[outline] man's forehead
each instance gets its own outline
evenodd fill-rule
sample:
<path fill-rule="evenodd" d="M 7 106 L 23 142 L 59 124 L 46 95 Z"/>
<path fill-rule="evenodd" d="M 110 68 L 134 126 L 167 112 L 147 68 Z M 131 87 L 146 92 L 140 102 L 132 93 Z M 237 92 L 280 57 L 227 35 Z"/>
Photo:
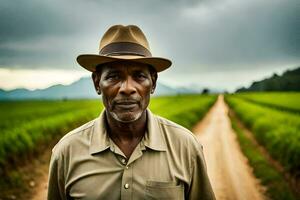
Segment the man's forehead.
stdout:
<path fill-rule="evenodd" d="M 149 70 L 149 65 L 143 63 L 131 62 L 128 61 L 124 62 L 120 61 L 118 62 L 114 62 L 106 64 L 102 66 L 102 70 L 109 71 L 117 71 L 126 69 L 127 70 Z"/>

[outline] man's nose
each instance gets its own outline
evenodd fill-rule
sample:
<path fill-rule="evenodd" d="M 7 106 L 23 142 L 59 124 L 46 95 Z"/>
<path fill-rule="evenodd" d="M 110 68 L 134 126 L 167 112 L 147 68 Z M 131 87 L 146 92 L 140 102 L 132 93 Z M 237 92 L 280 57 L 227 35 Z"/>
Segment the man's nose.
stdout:
<path fill-rule="evenodd" d="M 120 88 L 119 92 L 122 94 L 129 95 L 133 94 L 137 91 L 136 90 L 134 82 L 135 81 L 131 78 L 133 77 L 128 76 L 130 77 L 128 77 L 124 80 L 123 81 Z"/>

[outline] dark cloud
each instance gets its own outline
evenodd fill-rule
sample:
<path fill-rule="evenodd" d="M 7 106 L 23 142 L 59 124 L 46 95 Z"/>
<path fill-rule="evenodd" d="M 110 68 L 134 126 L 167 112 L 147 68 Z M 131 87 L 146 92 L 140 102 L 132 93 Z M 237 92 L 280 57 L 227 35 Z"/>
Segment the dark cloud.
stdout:
<path fill-rule="evenodd" d="M 235 0 L 178 1 L 145 1 L 71 0 L 61 1 L 55 0 L 49 1 L 29 0 L 25 1 L 19 0 L 11 1 L 7 0 L 2 3 L 0 10 L 0 67 L 20 67 L 24 68 L 41 67 L 74 68 L 76 56 L 81 53 L 97 53 L 98 41 L 106 29 L 113 24 L 137 24 L 143 29 L 149 40 L 154 55 L 172 58 L 174 65 L 173 70 L 167 73 L 190 72 L 201 72 L 206 71 L 246 69 L 252 68 L 269 67 L 281 65 L 285 67 L 300 63 L 300 5 L 298 0 L 239 1 Z"/>
<path fill-rule="evenodd" d="M 212 4 L 208 7 L 197 6 L 186 9 L 180 23 L 179 21 L 173 27 L 177 26 L 177 30 L 168 30 L 162 35 L 166 36 L 168 31 L 177 33 L 168 37 L 170 46 L 166 47 L 171 54 L 178 58 L 179 57 L 180 66 L 189 63 L 191 71 L 199 67 L 219 70 L 225 68 L 235 69 L 238 68 L 259 65 L 263 65 L 270 66 L 279 63 L 299 63 L 300 59 L 300 19 L 299 4 L 294 1 L 259 1 L 246 2 L 228 1 L 228 5 L 216 4 Z M 182 67 L 177 70 L 187 70 Z"/>
<path fill-rule="evenodd" d="M 58 2 L 47 1 L 31 0 L 26 1 L 20 0 L 8 1 L 10 0 L 4 0 L 4 2 L 2 1 L 0 9 L 0 23 L 1 27 L 0 32 L 1 43 L 20 41 L 25 41 L 29 39 L 38 39 L 38 38 L 50 35 L 62 35 L 71 32 L 74 28 L 68 19 L 64 17 L 65 13 L 61 10 L 57 9 L 59 6 Z"/>

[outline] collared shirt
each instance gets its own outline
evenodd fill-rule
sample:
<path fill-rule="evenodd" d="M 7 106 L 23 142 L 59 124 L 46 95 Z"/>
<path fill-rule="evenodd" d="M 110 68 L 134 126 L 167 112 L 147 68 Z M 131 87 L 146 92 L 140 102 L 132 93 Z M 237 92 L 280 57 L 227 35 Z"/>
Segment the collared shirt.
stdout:
<path fill-rule="evenodd" d="M 105 127 L 105 111 L 103 111 L 99 117 L 72 131 L 63 137 L 56 145 L 53 149 L 50 164 L 49 175 L 48 200 L 78 199 L 95 200 L 101 199 L 116 200 L 163 199 L 215 199 L 207 174 L 202 147 L 194 135 L 188 130 L 170 121 L 154 115 L 147 109 L 147 130 L 143 138 L 128 159 L 117 145 L 110 138 Z"/>

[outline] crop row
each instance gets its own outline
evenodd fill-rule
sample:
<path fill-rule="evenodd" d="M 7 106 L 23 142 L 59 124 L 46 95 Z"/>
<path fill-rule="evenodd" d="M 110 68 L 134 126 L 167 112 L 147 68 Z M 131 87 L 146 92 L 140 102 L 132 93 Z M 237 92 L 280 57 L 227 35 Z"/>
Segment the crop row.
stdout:
<path fill-rule="evenodd" d="M 296 113 L 300 113 L 300 105 L 299 101 L 300 97 L 300 92 L 246 92 L 244 93 L 239 93 L 234 96 L 239 97 L 251 102 L 274 108 L 285 111 L 288 111 Z"/>
<path fill-rule="evenodd" d="M 103 108 L 102 103 L 93 100 L 89 101 L 84 100 L 80 107 L 80 101 L 71 101 L 59 102 L 59 111 L 54 112 L 55 108 L 55 101 L 44 103 L 41 102 L 35 105 L 36 102 L 19 102 L 18 109 L 11 111 L 6 121 L 12 120 L 13 126 L 6 127 L 0 134 L 0 172 L 4 169 L 7 162 L 13 162 L 29 155 L 39 150 L 39 145 L 51 142 L 69 131 L 73 128 L 96 117 Z M 155 113 L 161 115 L 189 128 L 197 121 L 201 118 L 214 102 L 216 100 L 216 96 L 187 95 L 186 96 L 155 98 L 151 100 L 151 110 Z M 12 112 L 14 112 L 23 117 L 19 124 L 15 124 L 14 116 Z M 22 114 L 19 110 L 25 109 L 29 119 L 26 122 L 26 116 Z M 0 106 L 5 107 L 5 103 L 1 103 Z M 26 106 L 22 109 L 22 103 Z M 40 111 L 44 109 L 44 113 Z M 67 109 L 64 110 L 64 105 Z"/>
<path fill-rule="evenodd" d="M 278 200 L 296 200 L 296 198 L 288 184 L 285 180 L 283 175 L 276 170 L 268 160 L 268 158 L 261 152 L 256 143 L 246 135 L 242 127 L 238 122 L 237 118 L 235 118 L 230 112 L 230 116 L 232 127 L 235 131 L 242 151 L 247 158 L 252 168 L 255 175 L 260 181 L 260 182 L 266 189 L 264 193 L 267 197 L 267 199 Z"/>
<path fill-rule="evenodd" d="M 154 99 L 153 104 L 151 102 L 150 109 L 155 113 L 161 116 L 169 119 L 185 127 L 190 129 L 198 121 L 202 118 L 217 99 L 217 95 L 185 95 L 183 96 L 165 97 Z M 156 106 L 156 104 L 160 104 L 160 106 Z"/>
<path fill-rule="evenodd" d="M 246 101 L 234 95 L 227 95 L 226 100 L 230 107 L 234 110 L 237 115 L 243 122 L 247 127 L 251 129 L 259 143 L 265 147 L 272 156 L 274 158 L 280 161 L 286 170 L 294 174 L 298 174 L 300 171 L 300 125 L 300 115 L 268 108 L 268 107 Z"/>
<path fill-rule="evenodd" d="M 28 123 L 24 122 L 19 125 L 13 126 L 2 131 L 0 135 L 0 166 L 4 166 L 6 161 L 14 161 L 14 160 L 38 150 L 39 150 L 39 144 L 49 142 L 58 136 L 67 131 L 76 124 L 79 124 L 96 116 L 97 111 L 102 110 L 102 106 L 99 102 L 99 105 L 97 109 L 90 107 L 89 109 L 83 108 L 79 108 L 69 111 L 69 110 L 58 113 L 41 118 L 36 118 L 33 120 L 28 120 Z M 30 115 L 34 115 L 34 108 L 32 114 Z"/>
<path fill-rule="evenodd" d="M 79 109 L 88 109 L 92 107 L 97 107 L 99 100 L 77 100 L 72 101 L 20 101 L 4 102 L 0 103 L 0 125 L 1 133 L 7 129 L 11 129 L 13 127 L 20 126 L 24 123 L 28 123 L 28 122 L 32 123 L 32 121 L 37 120 L 43 120 L 49 116 L 53 116 L 58 114 L 65 113 L 71 111 L 75 111 Z"/>

